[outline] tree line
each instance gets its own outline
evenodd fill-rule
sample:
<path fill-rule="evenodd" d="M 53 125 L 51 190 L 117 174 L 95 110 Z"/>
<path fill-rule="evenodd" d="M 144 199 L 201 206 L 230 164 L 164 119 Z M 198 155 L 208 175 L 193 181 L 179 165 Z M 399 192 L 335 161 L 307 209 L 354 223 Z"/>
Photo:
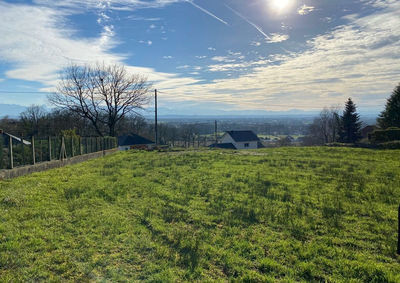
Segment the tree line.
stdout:
<path fill-rule="evenodd" d="M 306 145 L 316 145 L 339 142 L 342 143 L 356 143 L 360 141 L 362 137 L 361 133 L 362 123 L 360 120 L 360 115 L 358 114 L 356 105 L 350 97 L 346 102 L 343 112 L 341 113 L 339 107 L 324 108 L 309 127 L 308 132 L 303 142 Z M 377 119 L 377 129 L 384 130 L 391 128 L 400 128 L 400 83 L 393 91 L 391 95 L 387 100 L 384 111 L 382 111 Z"/>

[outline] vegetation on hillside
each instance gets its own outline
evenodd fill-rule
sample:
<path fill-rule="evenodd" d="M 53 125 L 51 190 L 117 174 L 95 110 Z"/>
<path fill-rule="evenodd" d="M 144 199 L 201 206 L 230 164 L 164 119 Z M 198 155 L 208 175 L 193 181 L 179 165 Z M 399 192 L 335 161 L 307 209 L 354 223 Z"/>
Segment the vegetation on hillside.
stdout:
<path fill-rule="evenodd" d="M 77 280 L 104 280 L 121 281 L 125 280 L 174 281 L 238 280 L 250 282 L 305 281 L 400 282 L 400 258 L 396 256 L 397 208 L 400 200 L 399 151 L 376 151 L 350 148 L 279 148 L 240 152 L 230 151 L 177 152 L 162 153 L 152 152 L 125 152 L 73 166 L 0 182 L 0 281 Z"/>

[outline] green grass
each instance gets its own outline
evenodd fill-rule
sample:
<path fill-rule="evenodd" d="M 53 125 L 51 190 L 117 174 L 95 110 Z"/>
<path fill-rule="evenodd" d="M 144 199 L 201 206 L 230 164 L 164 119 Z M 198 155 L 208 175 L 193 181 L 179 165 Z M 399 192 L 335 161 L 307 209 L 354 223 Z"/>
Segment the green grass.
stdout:
<path fill-rule="evenodd" d="M 0 182 L 0 281 L 64 281 L 144 280 L 151 281 L 220 281 L 237 280 L 251 282 L 301 281 L 360 282 L 400 282 L 400 258 L 396 256 L 397 208 L 400 202 L 400 151 L 379 151 L 343 148 L 279 148 L 254 151 L 216 151 L 160 153 L 154 152 L 124 152 L 73 166 Z"/>

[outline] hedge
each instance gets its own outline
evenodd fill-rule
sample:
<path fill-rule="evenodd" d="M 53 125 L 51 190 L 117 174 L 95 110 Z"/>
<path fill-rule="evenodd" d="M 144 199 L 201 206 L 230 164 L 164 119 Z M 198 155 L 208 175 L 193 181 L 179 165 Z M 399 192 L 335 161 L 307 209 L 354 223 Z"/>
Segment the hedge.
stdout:
<path fill-rule="evenodd" d="M 387 128 L 389 129 L 381 130 L 376 130 L 368 135 L 369 141 L 372 143 L 384 143 L 394 141 L 400 141 L 400 128 Z"/>

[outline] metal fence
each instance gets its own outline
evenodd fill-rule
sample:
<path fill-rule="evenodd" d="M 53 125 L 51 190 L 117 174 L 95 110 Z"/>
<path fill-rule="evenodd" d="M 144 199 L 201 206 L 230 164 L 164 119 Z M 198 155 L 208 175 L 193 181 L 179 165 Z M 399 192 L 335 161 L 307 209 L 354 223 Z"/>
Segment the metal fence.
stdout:
<path fill-rule="evenodd" d="M 75 136 L 71 137 L 37 137 L 27 138 L 10 136 L 4 135 L 0 136 L 0 169 L 12 169 L 15 167 L 37 164 L 35 163 L 56 160 L 61 160 L 75 156 L 116 148 L 117 146 L 117 139 L 114 137 L 79 137 Z"/>

